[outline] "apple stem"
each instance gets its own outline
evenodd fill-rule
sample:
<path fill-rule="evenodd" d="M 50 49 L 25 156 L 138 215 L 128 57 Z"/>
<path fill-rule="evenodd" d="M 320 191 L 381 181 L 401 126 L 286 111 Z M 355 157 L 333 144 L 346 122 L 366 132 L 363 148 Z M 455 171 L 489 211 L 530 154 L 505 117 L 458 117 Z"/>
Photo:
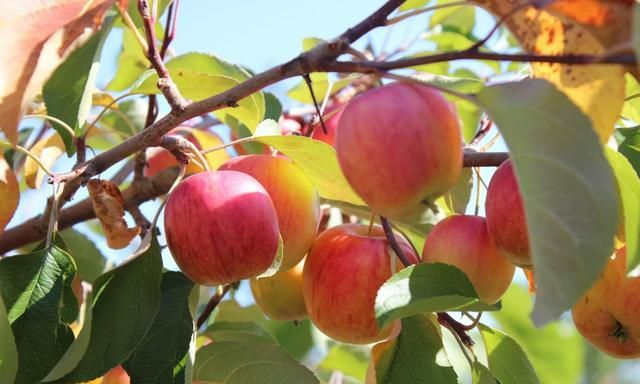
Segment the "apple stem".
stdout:
<path fill-rule="evenodd" d="M 413 264 L 406 256 L 401 248 L 398 243 L 393 232 L 391 225 L 388 219 L 382 216 L 380 216 L 381 223 L 388 243 L 401 261 L 405 267 L 407 267 Z"/>
<path fill-rule="evenodd" d="M 615 328 L 611 334 L 608 336 L 612 336 L 616 338 L 618 342 L 622 344 L 623 343 L 627 341 L 629 336 L 627 330 L 620 322 L 616 320 L 615 324 Z"/>
<path fill-rule="evenodd" d="M 438 322 L 444 327 L 448 329 L 454 333 L 467 348 L 471 349 L 475 343 L 471 337 L 467 333 L 468 329 L 466 329 L 466 326 L 457 321 L 446 312 L 438 312 L 437 315 Z"/>
<path fill-rule="evenodd" d="M 196 324 L 196 328 L 199 329 L 207 320 L 210 315 L 217 306 L 222 300 L 226 294 L 231 288 L 233 284 L 226 284 L 222 286 L 219 286 L 216 292 L 210 299 L 202 313 L 198 316 Z"/>
<path fill-rule="evenodd" d="M 303 77 L 309 90 L 311 97 L 317 113 L 324 135 L 328 134 L 328 129 L 327 129 L 315 95 L 315 93 L 312 86 L 312 82 L 310 78 L 310 75 L 308 73 L 303 75 Z"/>

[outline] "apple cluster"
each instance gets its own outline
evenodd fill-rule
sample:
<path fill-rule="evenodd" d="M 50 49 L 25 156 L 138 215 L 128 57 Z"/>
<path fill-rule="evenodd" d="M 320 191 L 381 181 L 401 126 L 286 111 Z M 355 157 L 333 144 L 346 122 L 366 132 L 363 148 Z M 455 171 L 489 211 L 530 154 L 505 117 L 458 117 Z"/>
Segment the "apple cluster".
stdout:
<path fill-rule="evenodd" d="M 318 328 L 333 339 L 349 343 L 371 343 L 387 338 L 397 323 L 380 330 L 374 315 L 376 293 L 384 282 L 405 266 L 391 249 L 382 227 L 361 222 L 319 228 L 321 217 L 320 198 L 313 184 L 296 164 L 281 154 L 272 154 L 268 149 L 260 154 L 244 154 L 228 160 L 215 171 L 196 173 L 179 184 L 168 199 L 165 211 L 165 231 L 169 248 L 177 264 L 189 278 L 201 285 L 221 285 L 248 279 L 257 305 L 272 319 L 297 320 L 309 317 Z M 463 148 L 459 120 L 453 107 L 437 90 L 420 85 L 398 82 L 361 93 L 347 103 L 330 104 L 324 131 L 316 127 L 311 136 L 335 147 L 339 164 L 349 184 L 375 214 L 394 220 L 414 220 L 435 207 L 435 200 L 454 186 L 461 175 Z M 403 236 L 396 236 L 397 243 L 410 263 L 446 263 L 457 267 L 466 274 L 482 301 L 491 304 L 500 300 L 512 281 L 516 267 L 533 269 L 523 202 L 511 161 L 506 161 L 496 171 L 489 184 L 486 200 L 486 216 L 454 215 L 442 220 L 428 233 L 421 256 Z M 635 280 L 626 286 L 619 270 L 624 255 L 619 253 L 600 283 L 573 310 L 577 328 L 594 344 L 617 356 L 637 356 L 640 329 L 630 328 L 629 312 L 622 306 L 606 311 L 608 293 L 624 294 L 639 283 Z M 296 134 L 310 128 L 293 119 L 283 118 L 279 121 L 283 132 Z M 262 276 L 279 262 L 278 272 L 271 276 Z M 605 321 L 612 332 L 597 334 Z M 164 164 L 151 164 L 153 169 L 171 164 L 164 158 Z"/>

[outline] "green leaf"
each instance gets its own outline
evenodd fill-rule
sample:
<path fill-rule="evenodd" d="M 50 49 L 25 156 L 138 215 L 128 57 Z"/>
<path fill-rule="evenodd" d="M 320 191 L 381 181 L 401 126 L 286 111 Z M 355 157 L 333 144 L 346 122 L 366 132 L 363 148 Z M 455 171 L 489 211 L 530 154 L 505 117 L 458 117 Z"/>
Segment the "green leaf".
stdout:
<path fill-rule="evenodd" d="M 473 384 L 498 384 L 495 378 L 489 370 L 489 369 L 477 361 L 474 361 L 472 369 L 472 380 Z"/>
<path fill-rule="evenodd" d="M 116 110 L 112 109 L 103 116 L 99 123 L 100 126 L 106 126 L 124 134 L 127 137 L 131 136 L 143 130 L 146 121 L 147 107 L 147 103 L 140 98 L 128 100 L 119 104 Z"/>
<path fill-rule="evenodd" d="M 16 383 L 30 383 L 37 382 L 44 378 L 73 342 L 74 336 L 68 324 L 76 319 L 78 312 L 78 304 L 70 287 L 76 272 L 75 266 L 70 256 L 62 249 L 52 244 L 47 250 L 42 243 L 32 253 L 0 259 L 0 293 L 7 310 L 19 358 Z"/>
<path fill-rule="evenodd" d="M 189 297 L 195 285 L 180 272 L 168 271 L 162 274 L 160 309 L 142 343 L 123 364 L 133 383 L 185 383 L 189 381 L 185 373 L 185 365 L 188 358 L 190 342 L 195 331 L 195 325 L 189 309 Z"/>
<path fill-rule="evenodd" d="M 15 341 L 8 318 L 7 312 L 1 296 L 0 294 L 0 340 L 3 340 L 0 343 L 0 382 L 7 383 L 14 383 L 18 369 L 18 353 Z"/>
<path fill-rule="evenodd" d="M 378 291 L 375 304 L 375 312 L 378 323 L 383 326 L 396 319 L 412 316 L 428 312 L 437 312 L 457 310 L 467 310 L 473 306 L 481 303 L 473 286 L 465 274 L 456 267 L 441 263 L 426 263 L 408 267 L 393 275 Z M 486 309 L 490 310 L 491 306 L 485 304 Z"/>
<path fill-rule="evenodd" d="M 326 356 L 318 366 L 319 369 L 329 372 L 333 372 L 338 371 L 344 374 L 364 382 L 366 378 L 368 363 L 369 363 L 368 352 L 366 355 L 359 347 L 342 344 L 336 344 L 331 348 Z"/>
<path fill-rule="evenodd" d="M 466 35 L 471 33 L 473 31 L 475 24 L 475 8 L 471 5 L 465 4 L 462 6 L 454 6 L 435 10 L 432 14 L 429 21 L 429 28 L 432 29 L 438 25 L 445 25 L 453 28 L 461 33 Z M 446 3 L 449 1 L 440 1 L 437 3 L 442 4 Z"/>
<path fill-rule="evenodd" d="M 457 32 L 449 31 L 441 31 L 436 33 L 430 33 L 425 36 L 425 40 L 435 43 L 439 52 L 451 52 L 464 50 L 469 48 L 475 44 L 475 39 L 472 40 L 469 36 Z"/>
<path fill-rule="evenodd" d="M 96 245 L 83 234 L 71 228 L 60 232 L 60 236 L 64 239 L 68 252 L 73 258 L 76 264 L 78 277 L 82 280 L 91 283 L 101 274 L 104 272 L 106 265 L 106 260 Z"/>
<path fill-rule="evenodd" d="M 266 91 L 264 94 L 265 100 L 265 114 L 264 119 L 270 119 L 278 121 L 282 114 L 283 108 L 281 103 L 275 95 Z"/>
<path fill-rule="evenodd" d="M 463 77 L 444 75 L 439 75 L 421 72 L 411 77 L 423 83 L 440 88 L 464 93 L 476 93 L 482 90 L 484 86 L 483 81 L 477 78 L 469 77 Z"/>
<path fill-rule="evenodd" d="M 84 126 L 92 104 L 92 95 L 94 91 L 96 78 L 99 70 L 102 47 L 111 29 L 113 22 L 113 18 L 109 18 L 104 24 L 100 30 L 83 45 L 72 53 L 53 73 L 43 88 L 43 96 L 48 114 L 65 122 L 75 131 L 76 137 L 84 133 Z M 69 132 L 56 123 L 51 123 L 63 139 L 68 156 L 72 155 L 76 151 Z"/>
<path fill-rule="evenodd" d="M 535 371 L 523 349 L 512 338 L 500 331 L 492 329 L 483 324 L 479 324 L 479 328 L 485 345 L 490 371 L 502 384 L 535 384 L 540 383 Z"/>
<path fill-rule="evenodd" d="M 302 136 L 291 135 L 287 136 L 264 136 L 253 138 L 252 141 L 256 141 L 273 147 L 284 154 L 300 167 L 318 190 L 321 197 L 332 200 L 342 201 L 357 205 L 365 205 L 358 195 L 352 190 L 340 169 L 334 148 L 323 142 Z"/>
<path fill-rule="evenodd" d="M 311 84 L 317 101 L 320 105 L 329 91 L 331 96 L 348 85 L 360 75 L 351 75 L 345 78 L 331 81 L 328 74 L 316 72 L 310 74 Z M 313 102 L 309 88 L 303 78 L 299 83 L 288 91 L 287 94 L 291 99 L 307 104 L 312 104 Z"/>
<path fill-rule="evenodd" d="M 229 383 L 227 384 L 256 382 L 265 383 L 318 383 L 317 378 L 308 369 L 301 365 L 282 348 L 261 338 L 258 342 L 235 340 L 227 340 L 215 341 L 201 348 L 196 355 L 193 380 L 208 383 Z"/>
<path fill-rule="evenodd" d="M 100 276 L 93 285 L 93 296 L 88 307 L 91 311 L 77 339 L 46 379 L 58 383 L 71 383 L 91 380 L 105 373 L 113 367 L 125 361 L 141 344 L 148 332 L 160 306 L 161 294 L 160 289 L 162 274 L 162 262 L 158 242 L 154 235 L 149 248 L 138 250 L 129 261 Z"/>
<path fill-rule="evenodd" d="M 200 100 L 223 92 L 247 80 L 250 76 L 248 72 L 242 68 L 213 56 L 200 53 L 191 53 L 178 56 L 167 62 L 166 66 L 169 70 L 172 79 L 179 89 L 184 97 L 195 100 Z M 226 108 L 213 112 L 223 122 L 227 115 L 231 115 L 247 126 L 252 133 L 265 116 L 265 100 L 263 92 L 256 92 L 238 102 L 238 106 L 234 108 Z M 151 94 L 158 94 L 159 90 L 156 85 L 158 77 L 155 71 L 148 71 L 138 82 L 134 91 Z"/>
<path fill-rule="evenodd" d="M 621 129 L 616 130 L 619 132 L 624 132 L 624 138 L 618 147 L 618 151 L 624 155 L 628 160 L 633 167 L 637 174 L 640 176 L 640 128 L 636 127 L 637 128 L 630 128 L 624 131 Z M 640 101 L 640 97 L 638 100 Z"/>
<path fill-rule="evenodd" d="M 457 383 L 457 375 L 447 360 L 439 356 L 444 350 L 442 339 L 439 328 L 434 322 L 425 316 L 415 316 L 402 320 L 402 330 L 396 339 L 376 345 L 374 355 L 377 384 L 442 384 Z"/>
<path fill-rule="evenodd" d="M 631 165 L 623 155 L 608 148 L 605 153 L 614 172 L 617 181 L 618 189 L 621 198 L 623 213 L 625 234 L 625 239 L 627 250 L 627 265 L 629 271 L 635 268 L 640 262 L 640 247 L 639 243 L 640 229 L 640 180 L 638 176 Z"/>
<path fill-rule="evenodd" d="M 523 198 L 538 292 L 532 316 L 536 325 L 542 325 L 556 318 L 567 309 L 591 286 L 605 266 L 612 249 L 617 226 L 617 195 L 612 172 L 590 120 L 566 96 L 545 80 L 537 79 L 490 86 L 477 95 L 479 101 L 499 128 L 510 150 Z"/>
<path fill-rule="evenodd" d="M 513 283 L 502 299 L 502 310 L 490 314 L 500 323 L 500 328 L 521 345 L 534 367 L 542 383 L 578 383 L 583 373 L 583 341 L 573 325 L 565 322 L 554 322 L 539 329 L 535 327 L 528 315 L 531 311 L 533 298 L 524 288 Z"/>
<path fill-rule="evenodd" d="M 420 8 L 424 6 L 430 2 L 430 0 L 406 0 L 399 8 L 400 11 L 405 11 Z"/>
<path fill-rule="evenodd" d="M 132 86 L 135 81 L 149 68 L 149 62 L 146 56 L 131 29 L 123 27 L 122 48 L 118 58 L 115 75 L 107 87 L 108 90 L 119 92 L 127 89 Z M 131 2 L 135 4 L 137 2 Z"/>
<path fill-rule="evenodd" d="M 443 195 L 437 202 L 442 202 L 449 214 L 455 214 L 453 213 L 464 214 L 465 213 L 471 196 L 471 192 L 473 185 L 472 172 L 470 168 L 464 168 L 456 184 Z"/>
<path fill-rule="evenodd" d="M 221 341 L 237 341 L 253 343 L 255 344 L 260 343 L 275 345 L 276 342 L 272 335 L 264 329 L 253 322 L 243 321 L 232 322 L 230 321 L 220 321 L 216 319 L 216 320 L 203 334 L 207 336 L 216 342 Z"/>
<path fill-rule="evenodd" d="M 127 10 L 133 22 L 138 28 L 143 29 L 143 23 L 137 5 L 137 1 L 129 1 L 128 4 Z M 149 5 L 151 10 L 153 6 L 153 3 L 157 1 L 158 20 L 172 0 L 149 0 Z"/>
<path fill-rule="evenodd" d="M 303 39 L 302 44 L 302 50 L 305 52 L 309 51 L 317 45 L 325 41 L 325 40 L 320 38 L 314 37 L 308 37 Z"/>

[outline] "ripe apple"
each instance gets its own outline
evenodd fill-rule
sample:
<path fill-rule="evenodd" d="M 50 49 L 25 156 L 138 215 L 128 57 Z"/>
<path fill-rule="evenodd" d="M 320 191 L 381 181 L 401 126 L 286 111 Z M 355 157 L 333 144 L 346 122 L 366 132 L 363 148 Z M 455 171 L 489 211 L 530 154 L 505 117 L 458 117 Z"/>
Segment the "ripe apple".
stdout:
<path fill-rule="evenodd" d="M 488 233 L 485 219 L 479 216 L 455 215 L 446 218 L 439 222 L 431 231 L 425 241 L 422 257 L 424 263 L 437 262 L 453 265 L 465 273 L 476 290 L 481 300 L 490 304 L 497 302 L 504 295 L 514 276 L 515 268 L 499 251 L 491 240 Z"/>
<path fill-rule="evenodd" d="M 593 345 L 607 354 L 617 358 L 631 359 L 640 357 L 640 277 L 626 277 L 626 247 L 617 250 L 614 258 L 610 260 L 601 276 L 586 294 L 576 303 L 572 309 L 573 320 L 578 331 Z"/>
<path fill-rule="evenodd" d="M 103 377 L 101 383 L 104 384 L 130 384 L 130 378 L 128 374 L 120 364 L 106 373 Z"/>
<path fill-rule="evenodd" d="M 249 280 L 251 288 L 256 303 L 266 315 L 275 320 L 301 320 L 307 317 L 307 313 L 304 299 L 302 291 L 303 279 L 303 269 L 304 261 L 302 261 L 294 267 L 288 270 L 279 272 L 274 276 Z"/>
<path fill-rule="evenodd" d="M 302 125 L 299 121 L 289 117 L 285 117 L 283 114 L 278 121 L 278 124 L 280 128 L 282 136 L 296 134 L 301 134 L 302 129 Z"/>
<path fill-rule="evenodd" d="M 490 235 L 496 245 L 513 264 L 523 267 L 530 267 L 532 264 L 528 233 L 523 202 L 511 160 L 507 160 L 500 165 L 492 177 L 487 192 L 485 207 L 487 224 Z"/>
<path fill-rule="evenodd" d="M 309 317 L 318 328 L 330 337 L 338 341 L 357 344 L 364 344 L 382 340 L 388 336 L 393 326 L 389 325 L 383 329 L 378 328 L 374 312 L 374 305 L 377 292 L 384 282 L 393 275 L 392 266 L 399 270 L 403 268 L 396 255 L 391 251 L 381 227 L 373 226 L 370 233 L 367 225 L 357 224 L 342 224 L 328 229 L 320 234 L 312 246 L 306 259 L 303 274 L 303 292 Z M 398 242 L 407 257 L 414 262 L 418 262 L 418 258 L 410 244 L 397 235 Z"/>
<path fill-rule="evenodd" d="M 273 262 L 278 250 L 279 232 L 276 213 L 270 197 L 260 183 L 247 174 L 233 171 L 200 172 L 186 179 L 177 186 L 168 199 L 164 213 L 165 233 L 170 251 L 177 264 L 190 279 L 199 284 L 206 285 L 217 285 L 236 282 L 243 279 L 257 276 L 267 270 Z"/>
<path fill-rule="evenodd" d="M 326 108 L 323 115 L 323 120 L 328 133 L 325 133 L 319 120 L 314 124 L 314 128 L 310 137 L 317 140 L 322 141 L 334 147 L 336 143 L 336 134 L 339 121 L 345 107 L 345 105 L 341 103 L 333 103 Z"/>
<path fill-rule="evenodd" d="M 158 147 L 147 148 L 147 166 L 144 171 L 144 175 L 148 177 L 152 177 L 166 168 L 179 165 L 174 155 L 165 149 Z M 195 145 L 199 149 L 209 148 L 224 144 L 219 136 L 212 132 L 197 130 L 187 127 L 179 127 L 169 132 L 172 135 L 182 135 Z M 229 154 L 224 150 L 219 150 L 203 155 L 211 169 L 215 169 L 230 158 Z M 203 171 L 203 168 L 199 166 L 197 162 L 191 161 L 186 169 L 186 174 L 192 174 Z"/>
<path fill-rule="evenodd" d="M 311 182 L 299 167 L 283 156 L 263 155 L 247 155 L 233 158 L 218 169 L 223 170 L 229 170 L 243 172 L 255 178 L 265 189 L 269 194 L 275 207 L 278 218 L 278 223 L 283 241 L 284 252 L 281 270 L 285 270 L 293 267 L 303 258 L 309 249 L 316 235 L 320 216 L 320 205 L 318 193 Z"/>
<path fill-rule="evenodd" d="M 350 101 L 340 117 L 336 134 L 337 156 L 342 170 L 349 183 L 374 212 L 392 218 L 405 218 L 419 216 L 431 205 L 435 199 L 454 185 L 460 176 L 462 165 L 462 139 L 457 116 L 451 104 L 437 91 L 424 86 L 398 82 L 360 94 Z"/>

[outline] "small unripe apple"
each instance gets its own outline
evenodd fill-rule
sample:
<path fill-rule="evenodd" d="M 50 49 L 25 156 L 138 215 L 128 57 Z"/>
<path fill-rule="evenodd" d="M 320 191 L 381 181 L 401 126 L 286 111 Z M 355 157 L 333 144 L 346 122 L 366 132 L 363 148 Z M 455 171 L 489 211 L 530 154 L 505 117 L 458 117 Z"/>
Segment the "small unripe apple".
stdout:
<path fill-rule="evenodd" d="M 578 331 L 594 346 L 605 353 L 613 357 L 625 359 L 640 358 L 640 277 L 627 277 L 626 247 L 617 250 L 614 259 L 610 260 L 601 276 L 585 295 L 576 302 L 572 309 L 573 320 Z"/>
<path fill-rule="evenodd" d="M 375 319 L 374 306 L 377 292 L 384 282 L 390 278 L 394 272 L 392 268 L 399 270 L 404 268 L 387 243 L 382 227 L 372 226 L 370 234 L 368 225 L 356 224 L 342 224 L 328 229 L 320 234 L 312 246 L 306 259 L 303 274 L 303 291 L 308 314 L 313 323 L 328 336 L 338 341 L 357 344 L 364 344 L 382 340 L 388 336 L 393 326 L 392 324 L 380 330 Z M 414 263 L 419 260 L 411 245 L 399 236 L 395 237 L 407 257 Z"/>
<path fill-rule="evenodd" d="M 294 267 L 288 270 L 279 272 L 273 276 L 255 279 L 250 279 L 250 286 L 256 303 L 266 315 L 275 320 L 301 320 L 307 317 L 307 313 L 302 290 L 303 280 L 303 269 L 304 261 L 302 261 Z"/>
<path fill-rule="evenodd" d="M 234 282 L 259 275 L 270 267 L 277 253 L 279 238 L 279 232 L 276 212 L 270 197 L 260 183 L 247 174 L 233 171 L 201 172 L 188 178 L 178 185 L 168 199 L 164 213 L 165 233 L 169 249 L 178 266 L 192 281 L 204 285 L 217 285 Z"/>
<path fill-rule="evenodd" d="M 487 224 L 490 235 L 496 245 L 513 264 L 523 267 L 528 267 L 532 265 L 531 255 L 524 207 L 520 191 L 511 160 L 507 160 L 500 165 L 492 177 L 487 192 L 485 206 Z"/>
<path fill-rule="evenodd" d="M 309 249 L 316 235 L 320 213 L 320 205 L 318 193 L 311 182 L 299 167 L 283 156 L 261 155 L 248 155 L 234 158 L 222 165 L 219 169 L 243 172 L 255 178 L 265 189 L 269 194 L 276 209 L 280 231 L 283 241 L 283 259 L 280 269 L 285 270 L 293 267 L 303 258 Z"/>
<path fill-rule="evenodd" d="M 323 120 L 327 132 L 325 133 L 319 120 L 315 123 L 313 132 L 312 132 L 310 137 L 316 140 L 322 141 L 334 147 L 336 143 L 336 134 L 339 121 L 345 107 L 344 103 L 333 103 L 326 108 L 323 115 Z"/>
<path fill-rule="evenodd" d="M 374 212 L 392 218 L 405 218 L 418 216 L 433 204 L 434 200 L 453 186 L 459 178 L 462 167 L 462 139 L 457 116 L 451 104 L 437 91 L 424 86 L 398 82 L 360 94 L 350 101 L 340 116 L 336 136 L 337 156 L 342 170 L 349 183 Z"/>
<path fill-rule="evenodd" d="M 477 216 L 455 215 L 446 218 L 436 224 L 427 237 L 423 248 L 422 261 L 426 263 L 435 262 L 450 264 L 463 271 L 468 277 L 482 301 L 491 304 L 496 302 L 504 295 L 514 276 L 515 268 L 499 251 L 491 240 L 488 233 L 485 219 Z"/>

